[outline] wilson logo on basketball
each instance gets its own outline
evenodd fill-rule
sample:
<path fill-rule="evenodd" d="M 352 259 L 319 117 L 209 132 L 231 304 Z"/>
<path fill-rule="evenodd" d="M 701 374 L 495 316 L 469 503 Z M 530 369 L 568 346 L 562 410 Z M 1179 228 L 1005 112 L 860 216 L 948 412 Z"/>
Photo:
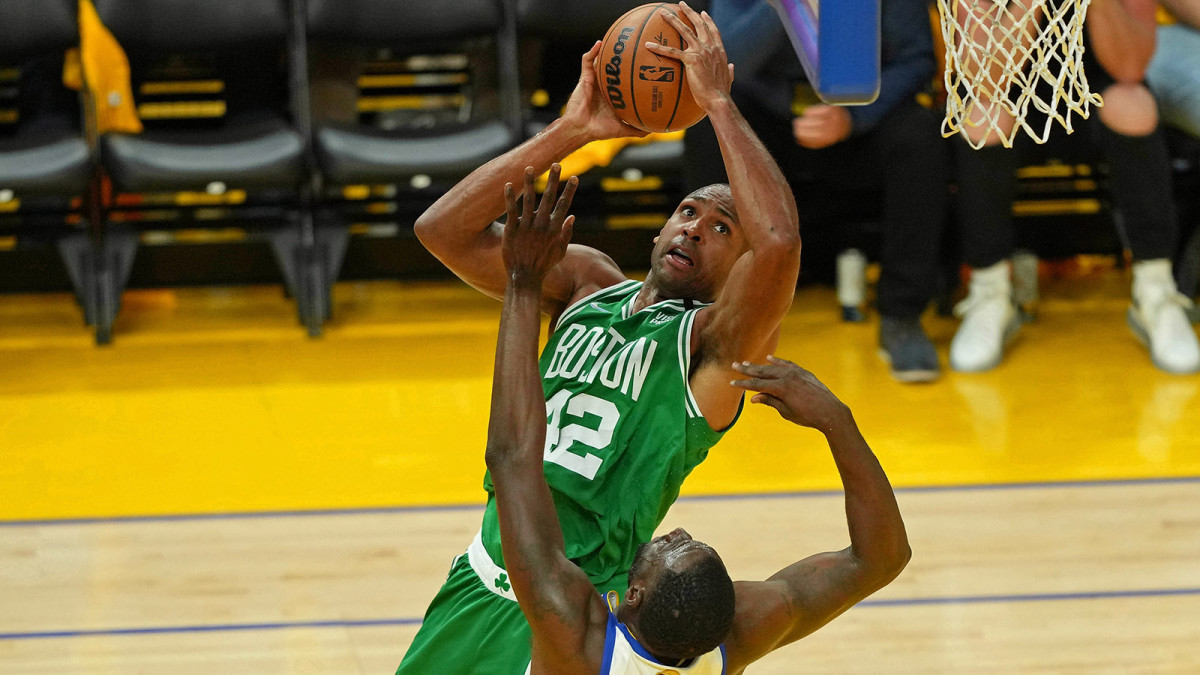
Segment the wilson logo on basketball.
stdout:
<path fill-rule="evenodd" d="M 675 82 L 675 69 L 670 67 L 649 65 L 641 65 L 639 71 L 639 79 L 647 81 L 662 82 Z"/>
<path fill-rule="evenodd" d="M 606 90 L 611 106 L 615 109 L 624 109 L 626 105 L 621 88 L 621 70 L 622 54 L 625 50 L 628 37 L 633 33 L 634 27 L 626 25 L 621 31 L 613 48 L 613 54 L 604 68 L 606 76 Z"/>

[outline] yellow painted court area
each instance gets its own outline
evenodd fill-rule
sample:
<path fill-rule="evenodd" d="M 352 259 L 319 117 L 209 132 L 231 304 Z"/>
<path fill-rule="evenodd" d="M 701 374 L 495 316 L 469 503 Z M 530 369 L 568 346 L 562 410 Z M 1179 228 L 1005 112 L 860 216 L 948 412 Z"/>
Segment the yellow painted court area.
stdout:
<path fill-rule="evenodd" d="M 70 296 L 0 296 L 0 520 L 14 520 L 479 503 L 493 352 L 500 305 L 457 282 L 421 283 L 341 283 L 335 290 L 334 320 L 322 340 L 307 339 L 278 287 L 127 292 L 111 348 L 93 347 Z M 1200 476 L 1200 377 L 1172 376 L 1157 371 L 1124 324 L 1129 280 L 1120 272 L 1109 270 L 1045 283 L 1037 321 L 1026 326 L 1000 369 L 971 376 L 948 371 L 932 386 L 896 384 L 876 353 L 877 318 L 865 324 L 840 323 L 832 290 L 803 287 L 785 323 L 779 354 L 811 369 L 848 403 L 897 487 L 1188 476 Z M 684 494 L 760 493 L 837 488 L 836 475 L 820 437 L 782 423 L 772 410 L 752 407 L 685 485 Z M 956 322 L 931 316 L 926 323 L 944 359 Z"/>
<path fill-rule="evenodd" d="M 126 292 L 112 347 L 95 348 L 69 296 L 0 296 L 0 675 L 172 673 L 362 675 L 394 672 L 448 569 L 479 528 L 484 443 L 499 305 L 458 283 L 341 283 L 335 290 L 335 318 L 323 339 L 309 340 L 279 287 Z M 934 385 L 894 383 L 875 351 L 877 322 L 842 324 L 832 290 L 806 286 L 798 294 L 778 353 L 808 366 L 848 402 L 895 484 L 901 488 L 897 494 L 915 556 L 897 580 L 813 635 L 770 655 L 751 669 L 759 675 L 829 674 L 1200 673 L 1195 637 L 1200 634 L 1200 520 L 1200 376 L 1176 377 L 1158 372 L 1123 324 L 1129 279 L 1110 268 L 1045 282 L 1037 321 L 1027 326 L 1000 369 L 976 376 L 948 372 Z M 828 449 L 817 433 L 782 422 L 772 410 L 752 407 L 684 486 L 685 495 L 733 495 L 676 502 L 662 528 L 684 527 L 719 550 L 734 578 L 762 579 L 802 556 L 847 545 L 844 504 L 838 486 Z M 930 331 L 944 358 L 956 322 L 929 316 Z"/>

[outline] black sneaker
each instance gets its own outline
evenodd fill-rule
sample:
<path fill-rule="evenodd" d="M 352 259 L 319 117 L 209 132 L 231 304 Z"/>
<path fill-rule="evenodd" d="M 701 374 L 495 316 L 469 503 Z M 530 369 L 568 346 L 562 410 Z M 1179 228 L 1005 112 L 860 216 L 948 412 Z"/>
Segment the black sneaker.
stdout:
<path fill-rule="evenodd" d="M 898 381 L 908 383 L 932 382 L 940 376 L 939 357 L 933 344 L 922 328 L 918 318 L 906 319 L 882 316 L 880 328 L 880 355 L 891 367 L 891 374 Z"/>

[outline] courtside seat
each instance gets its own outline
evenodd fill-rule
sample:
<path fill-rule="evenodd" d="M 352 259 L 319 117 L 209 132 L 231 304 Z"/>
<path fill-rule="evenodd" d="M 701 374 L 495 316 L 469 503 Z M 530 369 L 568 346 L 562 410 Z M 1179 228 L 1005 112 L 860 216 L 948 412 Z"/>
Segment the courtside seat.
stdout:
<path fill-rule="evenodd" d="M 415 185 L 452 183 L 489 160 L 515 146 L 520 140 L 516 121 L 515 50 L 501 0 L 424 1 L 399 3 L 389 0 L 308 0 L 308 34 L 315 60 L 323 47 L 350 49 L 356 54 L 356 69 L 348 74 L 359 97 L 349 119 L 333 120 L 314 114 L 314 150 L 327 186 L 392 185 L 408 189 L 417 175 L 429 179 Z"/>
<path fill-rule="evenodd" d="M 329 310 L 328 285 L 314 249 L 310 199 L 311 172 L 302 19 L 287 0 L 94 0 L 99 17 L 128 55 L 135 103 L 145 129 L 141 134 L 107 132 L 100 139 L 101 162 L 114 187 L 114 199 L 105 224 L 106 238 L 120 243 L 114 255 L 121 269 L 128 270 L 139 240 L 136 230 L 152 226 L 159 232 L 181 228 L 235 230 L 247 241 L 265 240 L 274 249 L 287 289 L 296 300 L 300 321 L 313 336 L 320 334 Z M 128 271 L 119 274 L 113 285 L 118 298 Z M 141 205 L 152 203 L 167 206 L 148 210 Z"/>
<path fill-rule="evenodd" d="M 50 68 L 26 69 L 17 87 L 21 92 L 15 110 L 17 117 L 9 133 L 0 133 L 0 190 L 10 190 L 18 196 L 34 193 L 75 196 L 83 193 L 90 173 L 92 155 L 79 125 L 79 100 L 63 90 L 59 73 Z M 75 0 L 5 0 L 0 7 L 0 64 L 17 67 L 39 60 L 46 64 L 61 64 L 64 52 L 78 43 Z"/>
<path fill-rule="evenodd" d="M 79 132 L 65 129 L 52 130 L 20 132 L 9 138 L 0 137 L 0 190 L 12 190 L 16 195 L 39 194 L 77 195 L 83 192 L 90 174 L 91 162 L 91 152 L 86 141 Z"/>
<path fill-rule="evenodd" d="M 630 169 L 635 169 L 645 174 L 654 175 L 680 171 L 683 158 L 683 144 L 681 140 L 662 140 L 653 142 L 640 144 L 632 144 L 623 149 L 608 166 L 598 169 L 603 174 L 618 174 Z"/>
<path fill-rule="evenodd" d="M 469 125 L 457 130 L 443 128 L 425 135 L 417 131 L 399 137 L 391 131 L 330 123 L 317 125 L 315 147 L 324 178 L 333 185 L 388 184 L 420 174 L 450 177 L 464 176 L 515 145 L 515 134 L 505 121 L 494 120 L 478 125 Z"/>
<path fill-rule="evenodd" d="M 64 53 L 79 43 L 76 0 L 3 0 L 0 4 L 0 231 L 1 236 L 20 243 L 12 248 L 28 252 L 53 244 L 68 272 L 86 323 L 94 323 L 101 297 L 93 272 L 97 266 L 93 237 L 98 219 L 94 196 L 95 156 L 83 125 L 81 97 L 63 86 Z"/>
<path fill-rule="evenodd" d="M 292 121 L 285 87 L 278 88 L 278 97 L 273 101 L 269 87 L 248 101 L 228 102 L 230 107 L 244 103 L 255 108 L 254 114 L 239 115 L 227 114 L 220 124 L 185 128 L 148 121 L 142 134 L 105 134 L 100 143 L 103 163 L 119 191 L 204 189 L 212 181 L 221 181 L 231 188 L 294 187 L 304 182 L 304 139 Z M 289 3 L 285 0 L 244 0 L 216 3 L 199 0 L 95 0 L 101 19 L 126 50 L 137 86 L 151 69 L 178 55 L 197 56 L 210 62 L 233 61 L 236 67 L 215 74 L 219 77 L 243 77 L 249 72 L 273 71 L 278 81 L 286 81 L 287 72 L 278 65 L 284 62 L 290 23 Z"/>
<path fill-rule="evenodd" d="M 201 189 L 215 180 L 244 189 L 297 187 L 305 179 L 304 144 L 301 135 L 281 118 L 217 131 L 151 131 L 144 134 L 107 134 L 102 138 L 101 147 L 108 172 L 114 183 L 126 192 L 140 192 Z"/>

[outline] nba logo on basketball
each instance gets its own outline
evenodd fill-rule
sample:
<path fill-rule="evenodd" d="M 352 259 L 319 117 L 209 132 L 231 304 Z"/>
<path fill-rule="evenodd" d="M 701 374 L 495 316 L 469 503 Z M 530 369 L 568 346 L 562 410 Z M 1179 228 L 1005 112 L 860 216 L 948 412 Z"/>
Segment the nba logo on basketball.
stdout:
<path fill-rule="evenodd" d="M 648 132 L 667 132 L 685 129 L 704 117 L 705 111 L 690 93 L 684 64 L 677 59 L 658 55 L 646 46 L 647 42 L 678 49 L 683 46 L 679 32 L 665 19 L 663 3 L 650 3 L 630 10 L 611 25 L 602 42 L 601 48 L 593 64 L 601 93 L 618 118 L 626 124 Z M 686 26 L 691 21 L 683 14 L 672 11 Z"/>
<path fill-rule="evenodd" d="M 675 69 L 670 67 L 651 65 L 641 65 L 639 73 L 639 79 L 647 81 L 662 82 L 674 82 L 675 78 Z"/>

